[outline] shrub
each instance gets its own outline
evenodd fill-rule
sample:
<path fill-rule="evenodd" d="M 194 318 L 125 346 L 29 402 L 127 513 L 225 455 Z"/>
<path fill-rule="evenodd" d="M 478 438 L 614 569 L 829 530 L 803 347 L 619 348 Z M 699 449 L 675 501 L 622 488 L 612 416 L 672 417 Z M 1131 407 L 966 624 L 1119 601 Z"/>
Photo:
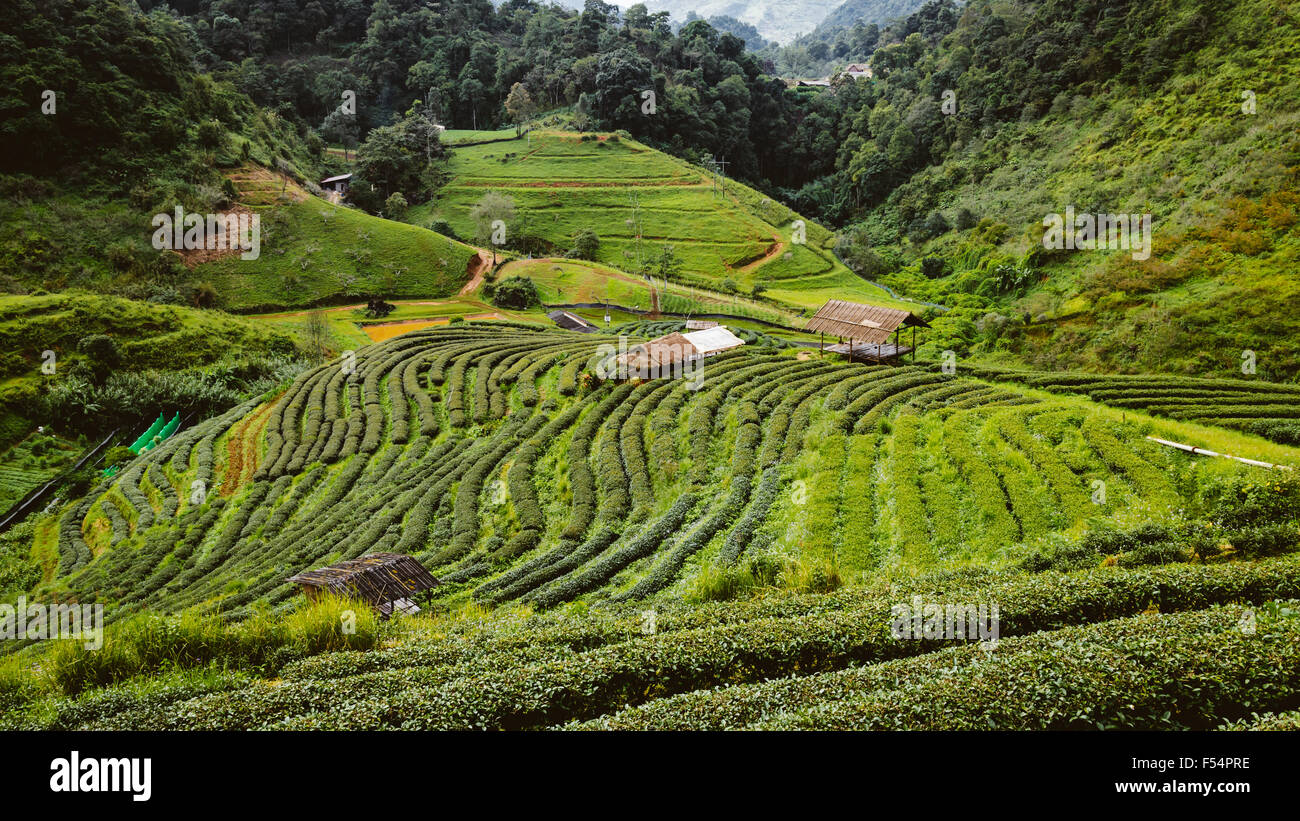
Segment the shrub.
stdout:
<path fill-rule="evenodd" d="M 540 299 L 535 284 L 530 277 L 522 276 L 511 276 L 495 284 L 494 290 L 491 298 L 494 305 L 503 308 L 514 310 L 525 310 L 530 307 L 540 304 Z"/>
<path fill-rule="evenodd" d="M 574 234 L 574 246 L 568 253 L 569 257 L 588 260 L 596 259 L 600 244 L 598 236 L 592 231 L 583 229 Z"/>
<path fill-rule="evenodd" d="M 921 261 L 921 273 L 926 277 L 932 279 L 941 277 L 947 274 L 948 270 L 947 262 L 942 257 L 934 256 L 926 256 Z"/>

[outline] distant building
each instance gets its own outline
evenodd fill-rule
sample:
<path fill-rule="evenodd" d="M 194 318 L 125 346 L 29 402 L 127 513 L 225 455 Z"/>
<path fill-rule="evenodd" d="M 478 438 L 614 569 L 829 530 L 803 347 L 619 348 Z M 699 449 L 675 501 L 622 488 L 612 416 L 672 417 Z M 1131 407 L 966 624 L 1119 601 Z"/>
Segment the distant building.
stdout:
<path fill-rule="evenodd" d="M 343 197 L 347 192 L 353 175 L 348 173 L 321 180 L 319 184 L 327 200 L 336 204 L 340 203 Z"/>
<path fill-rule="evenodd" d="M 597 330 L 596 326 L 581 317 L 563 310 L 556 310 L 549 313 L 548 316 L 556 325 L 563 329 L 576 331 L 582 333 L 591 333 Z"/>
<path fill-rule="evenodd" d="M 319 184 L 321 188 L 326 191 L 332 191 L 344 195 L 347 191 L 353 174 L 348 173 L 321 180 Z"/>
<path fill-rule="evenodd" d="M 705 330 L 712 328 L 717 327 L 719 323 L 715 321 L 707 320 L 690 319 L 686 321 L 685 325 L 686 331 Z"/>
<path fill-rule="evenodd" d="M 868 79 L 872 79 L 873 75 L 871 68 L 865 64 L 855 64 L 849 65 L 845 68 L 843 73 L 849 77 L 855 79 L 863 78 Z"/>

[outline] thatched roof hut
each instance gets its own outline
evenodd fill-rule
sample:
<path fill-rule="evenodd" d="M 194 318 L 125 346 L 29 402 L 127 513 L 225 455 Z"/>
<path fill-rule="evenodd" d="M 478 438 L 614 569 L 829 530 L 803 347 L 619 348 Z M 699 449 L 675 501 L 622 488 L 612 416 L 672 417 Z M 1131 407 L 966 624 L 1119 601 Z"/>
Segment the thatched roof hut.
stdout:
<path fill-rule="evenodd" d="M 816 333 L 834 336 L 848 343 L 825 348 L 819 341 L 819 349 L 846 354 L 850 360 L 881 361 L 897 359 L 906 353 L 915 351 L 915 328 L 930 327 L 926 321 L 907 311 L 879 306 L 830 299 L 805 325 L 805 330 Z M 912 346 L 902 344 L 900 336 L 901 327 L 913 327 Z M 895 340 L 890 343 L 891 334 Z"/>
<path fill-rule="evenodd" d="M 361 599 L 369 603 L 385 618 L 395 609 L 402 612 L 419 612 L 411 597 L 436 587 L 439 583 L 418 560 L 408 555 L 381 552 L 366 555 L 322 568 L 303 572 L 290 577 L 287 581 L 299 584 L 309 598 L 314 598 L 324 592 Z"/>

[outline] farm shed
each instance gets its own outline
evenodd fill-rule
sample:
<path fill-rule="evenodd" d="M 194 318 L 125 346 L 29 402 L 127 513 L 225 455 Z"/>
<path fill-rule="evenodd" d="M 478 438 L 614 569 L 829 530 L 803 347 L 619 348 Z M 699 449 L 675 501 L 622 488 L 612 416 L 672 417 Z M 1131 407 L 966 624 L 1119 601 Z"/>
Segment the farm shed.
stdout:
<path fill-rule="evenodd" d="M 320 181 L 320 187 L 324 190 L 342 194 L 347 192 L 351 177 L 354 175 L 348 173 L 327 178 Z"/>
<path fill-rule="evenodd" d="M 827 350 L 845 355 L 852 361 L 882 362 L 895 360 L 910 351 L 915 359 L 915 334 L 918 327 L 930 327 L 924 320 L 907 311 L 838 300 L 830 300 L 805 324 L 805 330 L 819 333 L 819 351 Z M 912 345 L 900 344 L 902 327 L 912 327 Z M 823 335 L 835 335 L 841 344 L 825 347 Z"/>
<path fill-rule="evenodd" d="M 705 330 L 719 326 L 719 322 L 708 320 L 688 319 L 685 324 L 686 331 Z"/>
<path fill-rule="evenodd" d="M 363 599 L 370 604 L 386 619 L 395 610 L 408 613 L 419 612 L 412 597 L 436 587 L 439 583 L 417 559 L 404 554 L 377 552 L 318 569 L 302 572 L 286 579 L 298 584 L 308 598 L 313 600 L 324 592 Z"/>
<path fill-rule="evenodd" d="M 729 329 L 724 326 L 716 326 L 711 328 L 686 333 L 682 336 L 695 348 L 699 356 L 710 356 L 745 345 L 744 341 L 732 334 Z"/>
<path fill-rule="evenodd" d="M 556 325 L 563 329 L 577 331 L 583 333 L 591 333 L 597 330 L 596 326 L 580 317 L 576 315 L 563 310 L 556 310 L 548 313 L 548 316 Z"/>
<path fill-rule="evenodd" d="M 734 335 L 723 325 L 703 330 L 684 333 L 676 332 L 654 339 L 632 348 L 615 360 L 622 373 L 643 378 L 667 377 L 675 368 L 679 374 L 685 364 L 742 346 L 745 342 Z"/>

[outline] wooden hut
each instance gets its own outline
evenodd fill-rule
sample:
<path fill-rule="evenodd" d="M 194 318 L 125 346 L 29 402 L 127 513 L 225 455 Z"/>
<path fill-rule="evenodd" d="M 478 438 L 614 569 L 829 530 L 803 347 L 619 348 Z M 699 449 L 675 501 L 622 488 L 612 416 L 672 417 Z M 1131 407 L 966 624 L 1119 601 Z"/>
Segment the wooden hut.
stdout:
<path fill-rule="evenodd" d="M 654 339 L 632 348 L 615 360 L 622 373 L 641 378 L 658 378 L 681 374 L 685 364 L 743 346 L 745 342 L 733 334 L 724 326 L 719 325 L 708 329 L 684 333 L 676 332 Z"/>
<path fill-rule="evenodd" d="M 368 603 L 386 618 L 395 610 L 408 613 L 419 612 L 413 598 L 436 587 L 439 583 L 416 558 L 403 554 L 379 552 L 290 576 L 287 581 L 298 584 L 309 599 L 314 600 L 323 593 L 362 599 Z"/>
<path fill-rule="evenodd" d="M 915 362 L 916 328 L 929 326 L 924 320 L 907 311 L 839 300 L 830 300 L 805 324 L 805 330 L 819 333 L 819 350 L 846 355 L 851 361 L 882 362 L 894 362 L 910 351 Z M 911 345 L 901 344 L 901 332 L 904 327 L 912 327 Z M 830 335 L 839 339 L 839 344 L 825 347 L 824 335 Z"/>

